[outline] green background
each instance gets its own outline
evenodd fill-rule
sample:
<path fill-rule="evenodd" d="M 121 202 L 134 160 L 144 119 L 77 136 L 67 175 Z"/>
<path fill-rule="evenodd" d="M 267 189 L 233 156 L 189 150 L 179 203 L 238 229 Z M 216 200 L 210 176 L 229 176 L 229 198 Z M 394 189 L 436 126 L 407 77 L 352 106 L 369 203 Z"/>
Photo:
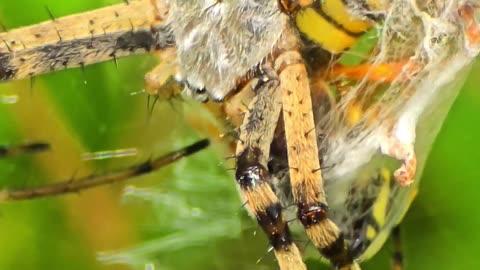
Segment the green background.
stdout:
<path fill-rule="evenodd" d="M 132 187 L 127 195 L 122 195 L 126 184 L 119 184 L 71 195 L 25 202 L 0 204 L 0 269 L 256 269 L 276 269 L 272 254 L 264 255 L 268 247 L 266 239 L 242 209 L 230 171 L 223 169 L 233 166 L 222 158 L 228 154 L 225 143 L 216 142 L 212 148 L 153 174 L 127 183 Z M 79 69 L 41 76 L 36 79 L 31 90 L 29 80 L 0 84 L 0 101 L 15 94 L 19 101 L 14 104 L 0 103 L 0 144 L 19 144 L 31 141 L 48 141 L 52 146 L 51 151 L 31 156 L 26 155 L 0 160 L 0 188 L 21 188 L 103 172 L 137 163 L 183 146 L 207 135 L 219 124 L 196 103 L 162 102 L 157 105 L 152 116 L 148 116 L 145 96 L 137 93 L 143 88 L 143 76 L 157 61 L 151 56 L 136 56 L 119 60 L 118 68 L 111 62 L 90 66 L 83 72 Z M 454 106 L 433 149 L 422 179 L 419 195 L 406 217 L 402 228 L 407 269 L 474 269 L 480 266 L 477 251 L 480 247 L 479 175 L 480 147 L 478 119 L 480 112 L 480 94 L 478 90 L 480 67 L 476 64 Z M 120 2 L 91 0 L 75 1 L 65 4 L 55 0 L 0 0 L 0 21 L 9 29 L 50 19 L 45 6 L 57 17 Z M 94 161 L 81 161 L 81 155 L 85 153 L 134 147 L 140 152 L 137 156 Z M 364 265 L 364 269 L 388 269 L 391 249 L 388 243 L 380 253 Z M 309 262 L 314 270 L 318 263 Z"/>

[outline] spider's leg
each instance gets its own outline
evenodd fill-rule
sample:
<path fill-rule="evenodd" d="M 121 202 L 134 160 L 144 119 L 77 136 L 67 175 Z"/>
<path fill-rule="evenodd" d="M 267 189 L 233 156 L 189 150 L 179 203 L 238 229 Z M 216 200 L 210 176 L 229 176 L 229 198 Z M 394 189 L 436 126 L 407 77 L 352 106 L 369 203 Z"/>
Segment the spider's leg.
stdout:
<path fill-rule="evenodd" d="M 399 225 L 397 225 L 397 226 L 393 228 L 391 235 L 393 244 L 392 265 L 392 270 L 402 270 L 403 268 L 403 254 L 402 250 L 401 233 Z"/>
<path fill-rule="evenodd" d="M 270 147 L 281 110 L 281 93 L 278 87 L 278 80 L 274 78 L 260 86 L 255 97 L 251 102 L 245 115 L 243 123 L 240 128 L 240 132 L 236 150 L 237 160 L 236 178 L 239 185 L 241 194 L 246 203 L 246 207 L 268 237 L 281 270 L 299 270 L 306 269 L 299 250 L 292 240 L 287 223 L 282 214 L 283 208 L 271 187 L 271 177 L 268 171 L 267 166 L 270 151 Z"/>
<path fill-rule="evenodd" d="M 36 188 L 17 190 L 7 190 L 5 189 L 0 191 L 0 202 L 16 200 L 25 200 L 77 192 L 102 185 L 123 181 L 142 175 L 147 174 L 158 169 L 174 162 L 182 158 L 193 154 L 205 148 L 209 145 L 209 141 L 205 139 L 178 150 L 140 164 L 124 169 L 101 175 L 94 175 L 79 179 L 61 182 L 54 184 Z"/>
<path fill-rule="evenodd" d="M 136 54 L 140 54 L 163 49 L 174 45 L 173 37 L 166 23 L 162 18 L 160 8 L 153 5 L 150 0 L 128 2 L 87 12 L 54 19 L 55 20 L 0 33 L 0 81 L 5 81 L 26 78 L 67 68 L 80 67 L 91 64 Z"/>
<path fill-rule="evenodd" d="M 178 83 L 171 84 L 169 83 L 175 80 L 171 80 L 176 73 L 176 66 L 175 62 L 176 54 L 176 50 L 172 47 L 159 51 L 156 54 L 160 60 L 160 63 L 153 69 L 146 74 L 144 78 L 145 84 L 145 90 L 147 94 L 167 99 L 179 94 L 181 90 Z"/>
<path fill-rule="evenodd" d="M 302 57 L 298 51 L 293 50 L 285 52 L 277 58 L 276 67 L 279 74 L 283 99 L 284 120 L 287 145 L 290 178 L 293 197 L 298 209 L 297 214 L 298 218 L 303 225 L 309 237 L 317 249 L 338 269 L 360 269 L 355 261 L 347 243 L 336 224 L 327 217 L 328 208 L 323 185 L 323 181 L 319 162 L 317 141 L 308 76 Z"/>
<path fill-rule="evenodd" d="M 32 154 L 44 152 L 49 150 L 51 146 L 47 143 L 43 142 L 38 141 L 40 142 L 34 142 L 17 145 L 0 145 L 0 159 L 6 158 L 22 154 Z"/>

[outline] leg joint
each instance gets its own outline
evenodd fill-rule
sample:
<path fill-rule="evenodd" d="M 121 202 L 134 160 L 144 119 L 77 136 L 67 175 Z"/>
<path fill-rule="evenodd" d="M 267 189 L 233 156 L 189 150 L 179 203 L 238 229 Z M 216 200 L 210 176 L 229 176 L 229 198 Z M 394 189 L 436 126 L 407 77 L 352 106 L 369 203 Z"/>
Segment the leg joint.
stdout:
<path fill-rule="evenodd" d="M 263 211 L 256 214 L 258 223 L 269 238 L 271 244 L 275 250 L 287 250 L 292 244 L 291 235 L 286 222 L 284 220 L 282 214 L 282 207 L 280 203 L 276 203 L 269 206 Z"/>
<path fill-rule="evenodd" d="M 332 264 L 338 268 L 341 268 L 347 266 L 352 265 L 354 259 L 351 253 L 347 243 L 344 238 L 343 234 L 340 234 L 338 238 L 328 246 L 320 250 L 323 255 L 330 260 Z"/>
<path fill-rule="evenodd" d="M 268 180 L 268 171 L 263 165 L 258 162 L 259 158 L 262 153 L 259 148 L 247 148 L 239 155 L 237 161 L 236 178 L 238 183 L 241 187 L 243 189 L 253 188 L 259 184 L 264 182 Z"/>
<path fill-rule="evenodd" d="M 328 207 L 323 203 L 319 202 L 315 202 L 317 203 L 301 203 L 297 204 L 298 210 L 297 214 L 298 218 L 305 228 L 309 228 L 314 225 L 321 222 L 327 218 Z"/>

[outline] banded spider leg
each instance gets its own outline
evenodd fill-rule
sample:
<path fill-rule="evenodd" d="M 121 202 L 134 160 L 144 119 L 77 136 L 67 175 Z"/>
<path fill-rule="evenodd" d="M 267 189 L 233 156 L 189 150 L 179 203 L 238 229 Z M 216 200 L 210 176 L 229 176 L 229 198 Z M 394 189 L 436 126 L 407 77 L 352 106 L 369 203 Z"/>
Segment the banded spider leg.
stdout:
<path fill-rule="evenodd" d="M 298 217 L 316 248 L 338 269 L 359 269 L 358 264 L 354 261 L 353 254 L 339 229 L 327 216 L 328 208 L 323 187 L 313 116 L 308 75 L 302 58 L 296 46 L 298 42 L 297 37 L 294 33 L 287 30 L 279 44 L 279 53 L 274 62 L 274 74 L 257 91 L 257 95 L 250 104 L 240 129 L 239 140 L 237 144 L 237 164 L 236 177 L 248 209 L 268 236 L 281 269 L 305 269 L 300 253 L 292 240 L 288 226 L 282 214 L 282 206 L 272 189 L 271 177 L 266 166 L 269 159 L 270 149 L 281 108 L 283 112 L 288 152 L 288 161 L 290 170 L 290 182 Z"/>

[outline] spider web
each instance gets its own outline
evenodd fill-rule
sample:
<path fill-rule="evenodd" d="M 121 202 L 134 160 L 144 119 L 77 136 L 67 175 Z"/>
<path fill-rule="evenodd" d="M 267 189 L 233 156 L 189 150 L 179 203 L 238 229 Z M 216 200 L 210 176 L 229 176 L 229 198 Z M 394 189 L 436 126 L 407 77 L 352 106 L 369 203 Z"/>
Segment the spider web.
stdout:
<path fill-rule="evenodd" d="M 352 200 L 351 188 L 366 184 L 358 182 L 361 175 L 371 175 L 384 166 L 389 166 L 393 170 L 397 169 L 400 165 L 380 153 L 380 142 L 386 138 L 392 138 L 404 144 L 413 144 L 418 160 L 417 171 L 413 185 L 404 188 L 394 184 L 387 212 L 386 222 L 379 237 L 382 244 L 390 229 L 398 223 L 409 206 L 412 194 L 416 187 L 432 144 L 450 108 L 458 93 L 470 65 L 479 52 L 475 44 L 469 44 L 465 31 L 465 21 L 459 14 L 459 10 L 465 2 L 456 0 L 440 1 L 393 0 L 383 15 L 385 19 L 377 28 L 378 40 L 364 62 L 370 68 L 362 79 L 337 78 L 345 89 L 340 94 L 334 107 L 318 121 L 317 130 L 328 136 L 320 142 L 321 149 L 325 149 L 323 167 L 328 168 L 323 171 L 329 202 L 334 218 L 344 231 L 349 231 L 354 221 L 372 211 L 371 208 L 356 213 L 348 209 L 347 200 Z M 378 79 L 375 72 L 385 64 L 397 63 L 400 68 L 393 78 Z M 371 188 L 352 199 L 362 200 L 375 199 L 379 189 Z M 347 116 L 354 106 L 362 110 L 361 116 L 352 123 Z"/>

